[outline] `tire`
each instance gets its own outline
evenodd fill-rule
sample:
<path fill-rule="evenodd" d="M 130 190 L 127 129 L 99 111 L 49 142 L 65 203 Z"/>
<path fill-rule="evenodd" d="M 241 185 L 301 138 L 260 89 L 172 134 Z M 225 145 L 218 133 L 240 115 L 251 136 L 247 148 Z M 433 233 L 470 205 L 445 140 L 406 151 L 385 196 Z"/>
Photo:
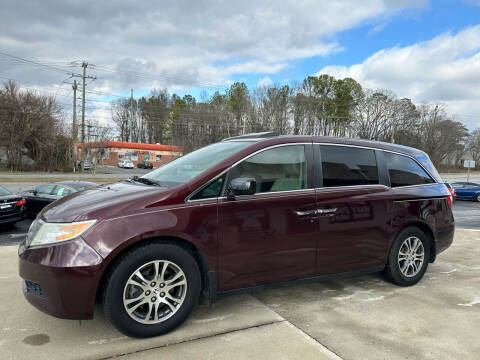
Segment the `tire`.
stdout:
<path fill-rule="evenodd" d="M 128 336 L 141 338 L 155 336 L 167 333 L 182 324 L 197 304 L 201 290 L 201 277 L 198 265 L 193 256 L 186 250 L 176 245 L 169 243 L 150 243 L 138 247 L 122 255 L 109 272 L 106 278 L 103 294 L 103 309 L 106 316 L 109 320 L 119 331 Z M 157 282 L 153 274 L 157 274 Z M 143 280 L 137 275 L 139 272 Z M 127 308 L 131 313 L 127 313 Z"/>
<path fill-rule="evenodd" d="M 476 195 L 476 201 L 479 202 L 480 202 L 480 193 Z"/>
<path fill-rule="evenodd" d="M 411 286 L 417 283 L 423 276 L 426 271 L 430 257 L 430 238 L 423 231 L 416 227 L 407 227 L 398 233 L 391 247 L 386 265 L 383 274 L 387 281 L 400 286 Z M 423 262 L 420 263 L 422 248 L 423 248 Z M 411 250 L 418 244 L 417 251 Z M 413 244 L 409 248 L 408 244 Z"/>

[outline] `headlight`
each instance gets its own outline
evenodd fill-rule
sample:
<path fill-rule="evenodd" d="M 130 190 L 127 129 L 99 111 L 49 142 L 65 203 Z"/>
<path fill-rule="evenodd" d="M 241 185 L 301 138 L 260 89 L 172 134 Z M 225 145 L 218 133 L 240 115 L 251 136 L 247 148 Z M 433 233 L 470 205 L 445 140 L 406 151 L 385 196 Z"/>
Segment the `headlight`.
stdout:
<path fill-rule="evenodd" d="M 81 235 L 95 224 L 97 220 L 92 220 L 80 222 L 66 223 L 50 223 L 39 220 L 35 220 L 30 227 L 27 239 L 27 246 L 34 246 L 58 243 L 64 241 L 70 240 Z"/>

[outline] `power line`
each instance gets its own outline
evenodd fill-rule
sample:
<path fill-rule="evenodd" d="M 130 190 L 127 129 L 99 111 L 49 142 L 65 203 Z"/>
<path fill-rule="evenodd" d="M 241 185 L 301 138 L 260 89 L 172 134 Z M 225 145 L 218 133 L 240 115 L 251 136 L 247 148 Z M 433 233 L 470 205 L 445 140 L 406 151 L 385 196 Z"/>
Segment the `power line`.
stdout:
<path fill-rule="evenodd" d="M 131 76 L 138 78 L 153 80 L 157 81 L 161 79 L 164 81 L 181 85 L 202 87 L 209 88 L 216 88 L 220 89 L 225 87 L 225 85 L 218 85 L 218 83 L 213 83 L 201 82 L 180 77 L 149 73 L 143 72 L 122 70 L 110 68 L 106 66 L 100 65 L 92 65 L 93 68 L 105 72 Z"/>
<path fill-rule="evenodd" d="M 5 53 L 0 51 L 0 55 L 6 57 L 17 60 L 21 63 L 23 63 L 49 70 L 63 73 L 67 73 L 69 72 L 64 69 L 63 69 L 55 67 L 35 61 L 23 58 L 13 55 Z"/>

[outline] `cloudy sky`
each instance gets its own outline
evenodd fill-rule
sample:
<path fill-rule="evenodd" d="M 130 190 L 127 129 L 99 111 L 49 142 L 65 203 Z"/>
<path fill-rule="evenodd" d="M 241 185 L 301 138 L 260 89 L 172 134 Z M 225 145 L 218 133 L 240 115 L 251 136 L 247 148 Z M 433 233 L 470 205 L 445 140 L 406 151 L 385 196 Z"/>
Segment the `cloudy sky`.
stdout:
<path fill-rule="evenodd" d="M 442 102 L 450 112 L 472 129 L 480 126 L 480 0 L 424 0 L 356 0 L 334 1 L 313 0 L 273 1 L 269 0 L 241 1 L 202 0 L 150 1 L 89 1 L 48 0 L 44 1 L 3 1 L 0 16 L 0 80 L 13 79 L 24 87 L 54 94 L 68 108 L 72 98 L 69 73 L 79 73 L 81 60 L 89 63 L 88 74 L 97 77 L 88 83 L 87 108 L 90 117 L 105 117 L 109 115 L 108 102 L 121 96 L 128 96 L 133 87 L 135 96 L 145 95 L 153 88 L 168 88 L 171 92 L 200 94 L 203 89 L 210 93 L 223 90 L 233 81 L 245 81 L 251 88 L 258 84 L 293 83 L 311 75 L 326 73 L 339 77 L 351 76 L 366 87 L 390 89 L 400 97 L 407 97 L 418 103 Z M 28 64 L 9 55 L 35 61 Z"/>

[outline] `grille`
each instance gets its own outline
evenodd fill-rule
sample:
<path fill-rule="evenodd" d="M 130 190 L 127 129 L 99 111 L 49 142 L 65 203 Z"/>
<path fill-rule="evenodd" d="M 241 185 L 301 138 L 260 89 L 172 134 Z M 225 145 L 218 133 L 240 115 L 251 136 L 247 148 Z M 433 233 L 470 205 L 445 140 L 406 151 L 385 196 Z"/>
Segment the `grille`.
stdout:
<path fill-rule="evenodd" d="M 26 280 L 24 280 L 24 288 L 25 292 L 34 294 L 35 295 L 44 298 L 46 298 L 46 296 L 41 287 L 39 284 Z"/>

